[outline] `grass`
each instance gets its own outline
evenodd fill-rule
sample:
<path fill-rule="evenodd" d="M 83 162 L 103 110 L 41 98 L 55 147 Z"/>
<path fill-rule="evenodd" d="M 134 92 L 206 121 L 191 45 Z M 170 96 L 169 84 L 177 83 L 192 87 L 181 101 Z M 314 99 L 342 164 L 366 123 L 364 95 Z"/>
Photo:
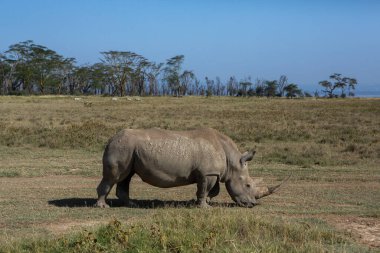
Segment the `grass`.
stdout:
<path fill-rule="evenodd" d="M 200 127 L 213 127 L 229 135 L 244 149 L 252 145 L 263 146 L 275 146 L 282 145 L 281 149 L 271 149 L 266 153 L 268 160 L 296 165 L 319 164 L 325 165 L 356 164 L 367 158 L 368 160 L 379 159 L 380 150 L 379 137 L 380 133 L 378 116 L 380 100 L 294 100 L 227 98 L 188 98 L 178 99 L 169 97 L 161 98 L 145 98 L 141 101 L 130 101 L 124 98 L 114 102 L 108 98 L 89 97 L 82 100 L 91 101 L 91 107 L 87 106 L 81 101 L 75 101 L 69 97 L 54 98 L 50 97 L 42 99 L 35 97 L 3 97 L 0 112 L 3 117 L 0 123 L 0 144 L 13 147 L 28 145 L 37 147 L 87 149 L 100 152 L 109 137 L 119 130 L 125 128 L 143 128 L 158 127 L 168 129 L 190 129 Z"/>
<path fill-rule="evenodd" d="M 380 229 L 379 215 L 380 205 L 380 99 L 292 100 L 280 99 L 213 98 L 186 97 L 178 99 L 169 97 L 143 98 L 139 101 L 120 98 L 116 101 L 100 97 L 83 97 L 80 102 L 71 97 L 32 97 L 0 97 L 0 246 L 0 252 L 41 252 L 106 251 L 201 252 L 355 252 L 376 251 L 375 246 L 379 247 Z M 198 127 L 213 127 L 230 136 L 243 151 L 256 146 L 257 152 L 254 161 L 249 164 L 251 175 L 264 178 L 264 184 L 274 184 L 291 173 L 292 179 L 276 194 L 262 200 L 260 205 L 252 209 L 229 207 L 231 200 L 223 186 L 211 210 L 201 210 L 182 203 L 195 197 L 195 186 L 166 189 L 160 189 L 146 185 L 137 178 L 132 180 L 131 197 L 142 201 L 142 208 L 126 208 L 120 206 L 113 191 L 110 195 L 113 207 L 107 210 L 92 208 L 96 195 L 95 189 L 101 177 L 101 159 L 103 148 L 109 137 L 124 128 L 144 128 L 157 127 L 168 129 L 190 129 Z"/>
<path fill-rule="evenodd" d="M 212 211 L 205 212 L 201 210 L 182 210 L 168 209 L 165 215 L 161 213 L 149 218 L 144 222 L 124 224 L 116 219 L 96 230 L 86 230 L 69 237 L 63 237 L 57 240 L 43 240 L 18 244 L 14 251 L 51 252 L 190 252 L 303 252 L 324 252 L 328 251 L 355 252 L 367 252 L 365 248 L 353 244 L 345 238 L 344 234 L 337 233 L 330 227 L 322 221 L 314 219 L 295 221 L 279 218 L 274 219 L 266 216 L 258 215 L 254 216 L 248 215 L 246 211 L 241 209 L 235 210 L 227 210 L 220 208 Z"/>

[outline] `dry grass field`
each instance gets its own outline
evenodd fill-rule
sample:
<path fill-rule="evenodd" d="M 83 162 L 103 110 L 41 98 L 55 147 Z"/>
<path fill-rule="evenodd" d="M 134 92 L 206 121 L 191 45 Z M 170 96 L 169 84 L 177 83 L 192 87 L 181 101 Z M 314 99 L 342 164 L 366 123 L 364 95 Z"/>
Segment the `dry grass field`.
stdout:
<path fill-rule="evenodd" d="M 274 99 L 258 98 L 198 97 L 120 98 L 113 100 L 109 97 L 33 97 L 0 97 L 0 252 L 62 252 L 121 252 L 127 250 L 134 252 L 377 252 L 380 248 L 380 99 Z M 101 159 L 104 146 L 110 136 L 124 128 L 147 128 L 152 127 L 180 130 L 211 126 L 231 137 L 243 151 L 256 146 L 257 153 L 255 159 L 249 163 L 250 175 L 263 179 L 264 184 L 275 184 L 291 173 L 291 178 L 278 193 L 261 200 L 259 205 L 251 209 L 235 207 L 223 186 L 220 195 L 213 200 L 213 208 L 205 210 L 196 208 L 187 200 L 195 199 L 195 186 L 161 189 L 146 185 L 135 175 L 131 187 L 131 198 L 138 200 L 139 208 L 122 207 L 113 190 L 110 195 L 111 209 L 92 208 L 96 200 L 96 187 L 101 177 Z"/>

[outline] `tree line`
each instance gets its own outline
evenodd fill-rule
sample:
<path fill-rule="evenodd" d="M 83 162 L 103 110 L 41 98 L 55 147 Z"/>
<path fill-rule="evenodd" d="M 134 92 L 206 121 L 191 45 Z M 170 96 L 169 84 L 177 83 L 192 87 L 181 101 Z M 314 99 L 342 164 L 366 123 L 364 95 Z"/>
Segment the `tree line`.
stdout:
<path fill-rule="evenodd" d="M 79 95 L 146 96 L 160 96 L 164 95 L 179 96 L 191 95 L 204 96 L 247 96 L 286 97 L 290 98 L 308 96 L 313 95 L 302 91 L 295 83 L 288 83 L 288 79 L 284 74 L 277 80 L 266 80 L 258 79 L 254 81 L 249 77 L 239 81 L 232 75 L 225 83 L 218 77 L 211 79 L 206 77 L 204 81 L 199 80 L 192 70 L 183 70 L 184 55 L 178 55 L 168 59 L 163 63 L 158 63 L 151 61 L 136 53 L 128 51 L 111 51 L 101 52 L 101 61 L 93 64 L 77 66 L 75 58 L 67 58 L 44 46 L 36 44 L 30 39 L 10 46 L 6 51 L 0 54 L 0 95 L 60 94 Z M 333 81 L 320 81 L 320 85 L 326 89 L 322 91 L 326 97 L 333 97 L 337 96 L 334 92 L 341 89 L 340 97 L 345 97 L 347 88 L 349 96 L 353 96 L 353 91 L 357 83 L 356 79 L 341 76 L 341 74 L 334 74 L 329 78 Z M 314 96 L 319 96 L 317 91 Z"/>

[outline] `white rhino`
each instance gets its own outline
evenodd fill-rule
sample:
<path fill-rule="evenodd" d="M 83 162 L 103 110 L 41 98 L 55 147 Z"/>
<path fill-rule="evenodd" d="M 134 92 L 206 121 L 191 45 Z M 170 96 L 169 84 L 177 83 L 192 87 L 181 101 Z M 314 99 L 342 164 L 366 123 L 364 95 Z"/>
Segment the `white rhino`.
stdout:
<path fill-rule="evenodd" d="M 213 129 L 201 129 L 189 131 L 171 131 L 153 128 L 144 130 L 132 129 L 122 130 L 109 140 L 103 155 L 103 177 L 97 189 L 98 197 L 96 206 L 107 207 L 106 198 L 114 184 L 117 184 L 116 195 L 127 205 L 131 204 L 129 198 L 129 186 L 132 176 L 136 173 L 145 182 L 157 187 L 166 188 L 192 184 L 197 183 L 197 204 L 201 207 L 208 207 L 206 200 L 219 194 L 219 182 L 225 183 L 228 192 L 231 197 L 238 205 L 250 207 L 256 204 L 256 199 L 266 196 L 274 192 L 282 183 L 273 187 L 257 187 L 254 180 L 248 175 L 247 161 L 252 160 L 255 151 L 240 153 L 235 143 L 228 137 Z"/>

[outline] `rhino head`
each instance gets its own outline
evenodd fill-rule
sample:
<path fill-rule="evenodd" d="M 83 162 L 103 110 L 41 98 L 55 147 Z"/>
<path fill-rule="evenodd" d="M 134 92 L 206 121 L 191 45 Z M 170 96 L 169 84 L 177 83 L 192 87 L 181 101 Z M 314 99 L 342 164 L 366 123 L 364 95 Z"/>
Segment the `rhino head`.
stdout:
<path fill-rule="evenodd" d="M 258 187 L 255 181 L 249 176 L 248 172 L 247 161 L 251 161 L 254 157 L 255 151 L 251 151 L 249 152 L 245 152 L 240 158 L 239 163 L 235 164 L 234 168 L 230 171 L 232 171 L 231 175 L 228 180 L 225 181 L 226 188 L 228 192 L 231 197 L 238 205 L 248 207 L 252 207 L 257 204 L 257 199 L 267 196 L 275 192 L 282 184 L 288 180 L 290 176 L 287 177 L 284 181 L 279 184 L 275 186 L 267 187 Z"/>

